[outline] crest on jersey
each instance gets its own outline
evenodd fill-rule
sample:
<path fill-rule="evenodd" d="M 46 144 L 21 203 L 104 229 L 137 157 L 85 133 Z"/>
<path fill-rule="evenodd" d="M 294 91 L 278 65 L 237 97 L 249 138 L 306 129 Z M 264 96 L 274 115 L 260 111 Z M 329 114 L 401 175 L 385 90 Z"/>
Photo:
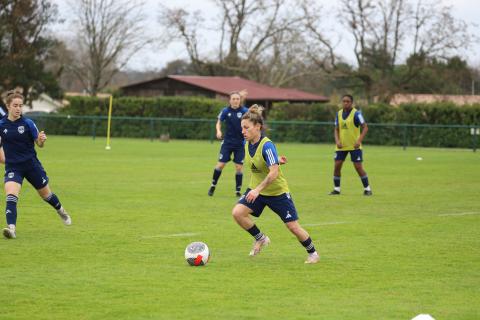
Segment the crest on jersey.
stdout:
<path fill-rule="evenodd" d="M 26 131 L 25 130 L 24 126 L 19 126 L 18 128 L 18 132 L 21 134 L 22 134 Z"/>
<path fill-rule="evenodd" d="M 238 118 L 241 118 L 242 117 L 242 113 L 240 112 L 238 112 L 237 115 Z"/>
<path fill-rule="evenodd" d="M 231 117 L 231 113 L 228 113 L 228 117 Z"/>

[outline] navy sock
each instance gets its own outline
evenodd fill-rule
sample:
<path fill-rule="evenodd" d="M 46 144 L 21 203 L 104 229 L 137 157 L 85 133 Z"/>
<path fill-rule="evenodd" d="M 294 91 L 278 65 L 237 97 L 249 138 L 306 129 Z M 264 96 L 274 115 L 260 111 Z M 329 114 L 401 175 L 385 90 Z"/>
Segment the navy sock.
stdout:
<path fill-rule="evenodd" d="M 340 187 L 341 177 L 334 176 L 333 179 L 334 183 L 334 187 L 338 188 Z"/>
<path fill-rule="evenodd" d="M 258 226 L 254 225 L 249 229 L 247 230 L 257 241 L 261 239 L 264 235 L 257 227 Z"/>
<path fill-rule="evenodd" d="M 7 225 L 11 224 L 16 225 L 17 215 L 17 207 L 18 197 L 14 195 L 10 194 L 8 194 L 6 198 L 6 217 Z"/>
<path fill-rule="evenodd" d="M 310 237 L 304 241 L 300 241 L 301 243 L 305 248 L 308 253 L 314 253 L 316 250 L 312 241 Z"/>
<path fill-rule="evenodd" d="M 366 188 L 369 186 L 368 176 L 366 175 L 362 177 L 361 178 L 362 183 L 365 189 Z"/>
<path fill-rule="evenodd" d="M 220 170 L 216 168 L 215 167 L 213 174 L 212 182 L 212 186 L 216 186 L 217 183 L 219 178 L 220 178 L 220 176 L 222 172 L 222 170 Z"/>
<path fill-rule="evenodd" d="M 47 196 L 47 197 L 43 199 L 51 205 L 51 206 L 57 210 L 58 210 L 61 208 L 61 204 L 57 196 L 53 193 Z"/>
<path fill-rule="evenodd" d="M 236 173 L 235 177 L 236 183 L 236 191 L 239 192 L 240 192 L 242 186 L 243 174 L 244 173 Z"/>

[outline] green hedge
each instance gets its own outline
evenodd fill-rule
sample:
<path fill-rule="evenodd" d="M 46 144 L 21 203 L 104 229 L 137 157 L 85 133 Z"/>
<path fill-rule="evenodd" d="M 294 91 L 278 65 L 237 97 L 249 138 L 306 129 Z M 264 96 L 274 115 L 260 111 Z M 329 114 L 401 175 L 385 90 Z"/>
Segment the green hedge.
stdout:
<path fill-rule="evenodd" d="M 388 145 L 404 145 L 451 147 L 472 147 L 474 141 L 469 128 L 449 127 L 435 127 L 430 125 L 459 125 L 480 126 L 480 105 L 457 106 L 451 103 L 438 103 L 436 104 L 406 104 L 396 107 L 384 104 L 374 104 L 359 107 L 370 126 L 365 142 L 369 144 Z M 122 97 L 114 99 L 113 116 L 126 118 L 114 118 L 112 125 L 112 136 L 155 138 L 167 133 L 174 139 L 208 139 L 213 136 L 215 120 L 220 110 L 225 106 L 225 102 L 211 99 L 194 97 L 165 97 L 151 98 Z M 267 118 L 268 134 L 277 141 L 308 142 L 318 142 L 333 143 L 333 122 L 339 107 L 331 104 L 296 104 L 276 103 L 269 112 Z M 42 127 L 47 128 L 53 134 L 92 135 L 106 135 L 106 120 L 98 118 L 96 120 L 73 117 L 55 118 L 38 118 Z M 69 99 L 70 105 L 59 112 L 60 115 L 88 116 L 106 116 L 108 111 L 108 99 L 76 97 Z M 184 121 L 172 121 L 146 118 L 170 118 L 181 119 Z M 417 127 L 399 127 L 398 124 L 413 124 Z M 186 121 L 189 119 L 204 119 L 204 121 Z"/>

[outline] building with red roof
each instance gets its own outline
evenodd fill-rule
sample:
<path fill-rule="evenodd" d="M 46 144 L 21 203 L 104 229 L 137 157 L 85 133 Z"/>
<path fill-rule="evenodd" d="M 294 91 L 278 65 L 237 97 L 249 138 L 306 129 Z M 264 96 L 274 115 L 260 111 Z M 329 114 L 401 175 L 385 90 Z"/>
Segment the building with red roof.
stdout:
<path fill-rule="evenodd" d="M 219 99 L 228 101 L 230 92 L 244 90 L 248 91 L 247 101 L 249 105 L 257 103 L 269 108 L 273 102 L 291 102 L 306 103 L 329 102 L 327 97 L 310 93 L 295 89 L 279 88 L 273 87 L 238 77 L 196 76 L 171 75 L 164 77 L 127 85 L 120 88 L 123 94 L 129 96 L 142 96 L 146 97 L 159 96 L 203 96 L 215 99 Z"/>

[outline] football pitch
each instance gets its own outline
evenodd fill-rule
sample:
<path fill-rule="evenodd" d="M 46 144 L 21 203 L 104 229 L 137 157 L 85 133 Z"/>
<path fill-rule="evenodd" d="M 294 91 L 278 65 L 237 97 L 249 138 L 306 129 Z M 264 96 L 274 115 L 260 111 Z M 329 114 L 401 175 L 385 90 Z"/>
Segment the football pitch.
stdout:
<path fill-rule="evenodd" d="M 165 142 L 130 139 L 113 139 L 111 151 L 105 151 L 105 139 L 50 136 L 45 148 L 37 151 L 50 179 L 50 185 L 72 217 L 73 225 L 65 228 L 51 207 L 42 201 L 26 181 L 18 205 L 17 240 L 0 239 L 0 273 L 2 280 L 0 299 L 0 319 L 376 319 L 410 319 L 421 313 L 431 314 L 435 319 L 480 319 L 480 153 L 469 150 L 412 148 L 365 146 L 365 166 L 374 194 L 371 198 L 362 196 L 363 188 L 348 157 L 342 172 L 342 196 L 327 196 L 332 187 L 333 145 L 293 144 L 277 144 L 278 152 L 287 156 L 290 161 L 283 168 L 303 226 L 310 234 L 321 256 L 321 262 L 315 265 L 305 265 L 306 252 L 275 214 L 267 209 L 257 221 L 258 227 L 270 237 L 272 244 L 254 258 L 248 256 L 253 240 L 232 219 L 231 210 L 235 203 L 233 164 L 228 164 L 221 177 L 214 198 L 207 195 L 220 144 L 203 141 L 175 141 Z M 185 246 L 192 241 L 204 241 L 212 252 L 210 263 L 203 267 L 190 267 L 184 259 Z"/>

